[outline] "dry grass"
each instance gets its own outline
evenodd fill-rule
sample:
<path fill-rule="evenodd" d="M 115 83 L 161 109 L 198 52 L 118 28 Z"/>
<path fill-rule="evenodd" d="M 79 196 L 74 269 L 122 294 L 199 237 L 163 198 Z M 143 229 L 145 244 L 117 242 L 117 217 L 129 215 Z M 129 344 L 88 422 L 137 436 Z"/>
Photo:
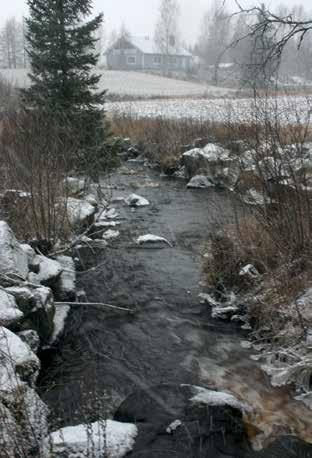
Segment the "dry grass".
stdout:
<path fill-rule="evenodd" d="M 18 237 L 25 240 L 34 238 L 53 242 L 67 238 L 69 231 L 66 208 L 66 192 L 64 181 L 70 167 L 69 159 L 76 147 L 66 127 L 66 120 L 55 115 L 51 116 L 46 113 L 19 113 L 15 112 L 3 119 L 3 126 L 0 136 L 0 151 L 2 179 L 1 184 L 3 194 L 2 201 L 2 210 L 5 217 Z"/>

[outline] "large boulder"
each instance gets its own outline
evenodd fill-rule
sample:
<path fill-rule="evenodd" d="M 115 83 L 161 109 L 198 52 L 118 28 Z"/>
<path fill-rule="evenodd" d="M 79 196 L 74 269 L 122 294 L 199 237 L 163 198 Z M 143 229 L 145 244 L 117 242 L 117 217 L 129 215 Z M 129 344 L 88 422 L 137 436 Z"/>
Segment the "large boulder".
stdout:
<path fill-rule="evenodd" d="M 225 393 L 213 391 L 204 388 L 186 385 L 178 385 L 164 384 L 137 391 L 128 397 L 121 405 L 113 418 L 118 421 L 133 422 L 137 424 L 139 432 L 133 451 L 129 456 L 139 456 L 143 458 L 167 458 L 169 449 L 174 456 L 179 458 L 204 456 L 209 457 L 242 456 L 243 451 L 248 450 L 248 442 L 242 412 L 245 406 L 232 396 Z"/>
<path fill-rule="evenodd" d="M 75 263 L 72 257 L 68 256 L 61 255 L 56 257 L 56 261 L 60 264 L 62 270 L 57 283 L 55 292 L 58 297 L 61 301 L 74 301 L 76 297 L 76 270 Z"/>
<path fill-rule="evenodd" d="M 32 351 L 28 345 L 24 342 L 15 334 L 6 328 L 2 326 L 0 330 L 0 399 L 5 392 L 10 393 L 19 383 L 16 376 L 22 381 L 27 382 L 30 386 L 34 386 L 40 369 L 40 362 L 37 356 Z"/>
<path fill-rule="evenodd" d="M 185 167 L 186 173 L 189 178 L 200 174 L 208 176 L 213 181 L 215 176 L 224 168 L 233 164 L 234 160 L 230 153 L 230 151 L 218 145 L 210 143 L 203 148 L 195 148 L 184 153 L 182 157 L 182 162 Z"/>
<path fill-rule="evenodd" d="M 7 288 L 7 292 L 14 297 L 18 305 L 19 309 L 23 312 L 24 316 L 20 326 L 22 330 L 27 330 L 31 329 L 36 331 L 40 338 L 41 344 L 46 344 L 49 342 L 54 330 L 54 317 L 55 311 L 53 295 L 51 289 L 43 286 L 35 288 L 21 287 L 16 286 Z"/>
<path fill-rule="evenodd" d="M 23 313 L 17 306 L 14 296 L 1 289 L 0 290 L 0 324 L 7 326 L 20 322 L 23 317 Z"/>
<path fill-rule="evenodd" d="M 97 210 L 96 207 L 85 200 L 77 199 L 69 196 L 66 203 L 67 213 L 69 223 L 73 226 L 86 226 L 91 225 L 94 221 L 94 216 Z"/>
<path fill-rule="evenodd" d="M 196 175 L 191 179 L 187 185 L 188 188 L 193 189 L 197 189 L 208 188 L 215 185 L 213 184 L 207 176 L 201 175 Z"/>
<path fill-rule="evenodd" d="M 28 266 L 28 259 L 27 255 L 24 251 L 21 246 L 16 239 L 12 231 L 6 222 L 0 220 L 0 274 L 13 274 L 25 280 L 27 277 L 29 271 Z"/>
<path fill-rule="evenodd" d="M 95 458 L 121 458 L 127 455 L 133 448 L 137 432 L 137 428 L 134 424 L 122 423 L 110 420 L 105 420 L 86 425 L 69 426 L 53 433 L 47 441 L 45 458 L 65 458 L 86 457 L 91 456 Z"/>
<path fill-rule="evenodd" d="M 42 255 L 37 255 L 34 261 L 38 267 L 38 273 L 31 272 L 29 275 L 29 279 L 32 283 L 37 284 L 41 284 L 47 286 L 53 287 L 56 283 L 63 270 L 61 264 L 57 261 Z"/>

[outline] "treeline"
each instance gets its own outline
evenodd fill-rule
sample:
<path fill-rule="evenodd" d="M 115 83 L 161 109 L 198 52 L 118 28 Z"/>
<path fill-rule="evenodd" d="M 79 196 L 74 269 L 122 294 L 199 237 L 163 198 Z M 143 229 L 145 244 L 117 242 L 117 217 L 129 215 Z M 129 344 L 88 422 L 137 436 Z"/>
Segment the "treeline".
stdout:
<path fill-rule="evenodd" d="M 9 68 L 14 69 L 19 68 L 23 68 L 27 67 L 28 63 L 26 50 L 25 27 L 24 20 L 17 20 L 14 16 L 6 20 L 0 31 L 0 67 L 5 68 Z"/>
<path fill-rule="evenodd" d="M 267 10 L 264 4 L 257 10 L 246 11 L 246 13 L 234 14 L 227 10 L 226 3 L 216 0 L 211 8 L 206 13 L 203 18 L 198 39 L 192 52 L 200 58 L 200 65 L 205 69 L 213 67 L 213 77 L 217 82 L 221 64 L 228 63 L 236 64 L 236 68 L 240 68 L 240 79 L 244 81 L 263 80 L 269 80 L 278 69 L 280 79 L 289 76 L 299 76 L 305 79 L 312 80 L 312 33 L 308 30 L 302 41 L 299 33 L 289 39 L 283 48 L 281 54 L 272 55 L 272 50 L 277 42 L 287 35 L 288 30 L 286 25 L 281 20 L 264 28 L 260 26 L 264 21 Z M 274 12 L 278 18 L 291 18 L 295 21 L 310 21 L 310 17 L 302 5 L 297 5 L 291 8 L 285 5 L 281 4 Z"/>

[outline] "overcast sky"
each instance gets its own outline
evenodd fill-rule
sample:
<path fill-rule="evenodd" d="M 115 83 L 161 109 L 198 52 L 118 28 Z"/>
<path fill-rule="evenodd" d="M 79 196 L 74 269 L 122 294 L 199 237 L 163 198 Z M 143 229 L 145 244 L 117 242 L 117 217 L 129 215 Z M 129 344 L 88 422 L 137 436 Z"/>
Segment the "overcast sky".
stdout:
<path fill-rule="evenodd" d="M 114 28 L 117 29 L 124 23 L 130 31 L 132 35 L 139 36 L 153 35 L 154 26 L 158 11 L 160 0 L 94 0 L 95 11 L 104 11 L 106 27 L 109 34 Z M 180 27 L 182 34 L 182 38 L 189 42 L 194 42 L 198 34 L 201 18 L 205 10 L 209 8 L 212 0 L 178 0 L 181 11 Z M 27 12 L 26 5 L 26 0 L 0 0 L 0 22 L 5 20 L 9 16 L 21 16 Z M 270 0 L 267 2 L 273 8 L 282 3 L 292 6 L 302 4 L 306 7 L 308 11 L 312 11 L 312 5 L 311 0 Z M 233 6 L 235 0 L 225 0 L 229 7 Z M 253 0 L 241 0 L 242 4 L 252 3 Z"/>

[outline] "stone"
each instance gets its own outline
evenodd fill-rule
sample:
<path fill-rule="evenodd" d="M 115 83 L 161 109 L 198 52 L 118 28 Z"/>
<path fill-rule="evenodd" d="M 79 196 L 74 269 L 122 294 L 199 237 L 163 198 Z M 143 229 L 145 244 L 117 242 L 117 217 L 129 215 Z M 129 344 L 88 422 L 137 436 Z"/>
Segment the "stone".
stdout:
<path fill-rule="evenodd" d="M 191 188 L 196 189 L 213 187 L 214 185 L 208 177 L 203 175 L 196 175 L 191 179 L 187 185 L 187 188 Z"/>
<path fill-rule="evenodd" d="M 143 197 L 136 194 L 130 194 L 125 200 L 126 203 L 131 207 L 142 207 L 147 206 L 149 205 L 149 201 Z"/>
<path fill-rule="evenodd" d="M 12 374 L 12 370 L 19 376 L 21 380 L 27 383 L 31 386 L 34 386 L 40 369 L 40 362 L 38 358 L 28 345 L 19 337 L 5 327 L 1 326 L 0 329 L 0 352 L 1 356 L 0 365 L 0 399 L 1 397 L 1 393 L 5 390 L 10 390 L 11 384 L 15 387 L 15 382 L 10 379 L 10 374 Z"/>
<path fill-rule="evenodd" d="M 51 289 L 43 286 L 35 288 L 21 287 L 11 287 L 6 289 L 15 299 L 19 308 L 23 313 L 24 315 L 20 325 L 23 331 L 31 329 L 37 332 L 40 338 L 41 344 L 47 344 L 52 336 L 54 329 L 54 318 L 55 310 L 53 296 Z"/>
<path fill-rule="evenodd" d="M 20 322 L 23 317 L 23 313 L 18 307 L 15 300 L 14 296 L 1 289 L 0 290 L 0 324 L 7 326 Z"/>
<path fill-rule="evenodd" d="M 75 198 L 69 197 L 66 202 L 67 213 L 69 222 L 73 226 L 86 226 L 91 225 L 94 221 L 94 216 L 97 210 L 95 206 L 90 204 L 88 201 Z"/>
<path fill-rule="evenodd" d="M 105 420 L 86 425 L 83 424 L 74 426 L 69 426 L 62 429 L 51 434 L 51 436 L 47 441 L 46 453 L 45 458 L 50 458 L 52 452 L 53 458 L 65 458 L 85 457 L 89 456 L 90 444 L 93 444 L 92 449 L 92 458 L 121 458 L 129 454 L 133 448 L 138 431 L 136 426 L 133 424 L 117 422 L 112 420 Z"/>
<path fill-rule="evenodd" d="M 74 177 L 67 177 L 64 181 L 66 191 L 69 196 L 73 196 L 81 194 L 85 189 L 86 187 L 86 181 L 83 179 L 78 178 Z"/>
<path fill-rule="evenodd" d="M 37 354 L 40 344 L 40 338 L 38 334 L 35 330 L 27 330 L 20 332 L 17 334 L 20 339 L 27 344 L 34 353 Z"/>
<path fill-rule="evenodd" d="M 62 301 L 75 301 L 76 295 L 76 269 L 74 261 L 72 257 L 63 255 L 61 256 L 57 256 L 56 260 L 60 265 L 62 269 L 60 276 L 58 277 L 58 281 L 56 287 L 56 294 L 60 299 Z"/>
<path fill-rule="evenodd" d="M 22 248 L 16 239 L 12 231 L 6 222 L 0 220 L 0 274 L 14 274 L 23 279 L 24 280 L 26 279 L 29 271 L 28 266 L 28 256 Z"/>

